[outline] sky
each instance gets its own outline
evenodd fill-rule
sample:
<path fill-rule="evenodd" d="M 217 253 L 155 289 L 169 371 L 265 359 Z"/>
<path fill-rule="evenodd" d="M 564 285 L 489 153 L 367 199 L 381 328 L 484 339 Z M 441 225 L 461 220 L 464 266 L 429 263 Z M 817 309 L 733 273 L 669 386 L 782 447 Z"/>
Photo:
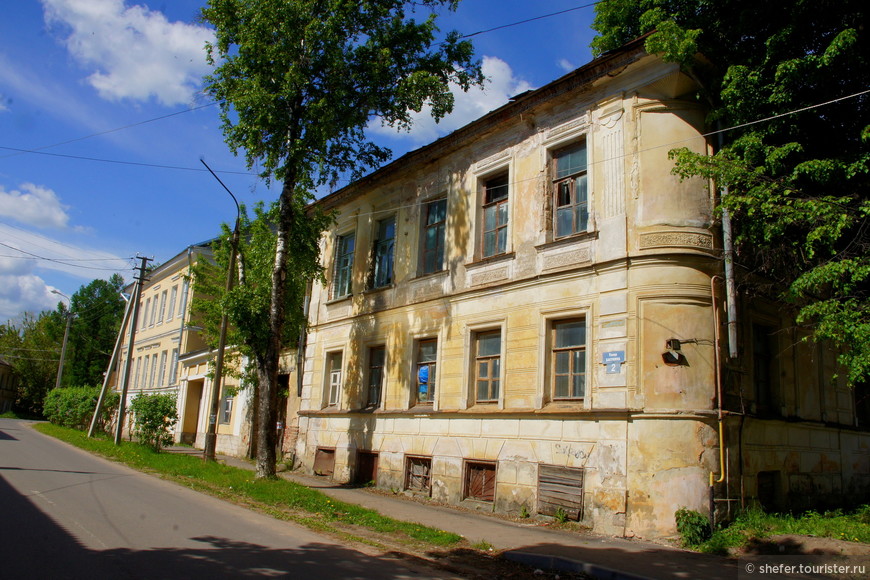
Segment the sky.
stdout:
<path fill-rule="evenodd" d="M 219 233 L 220 224 L 235 219 L 235 207 L 230 197 L 199 161 L 204 160 L 239 199 L 247 205 L 276 199 L 278 194 L 245 168 L 244 159 L 234 157 L 223 142 L 217 108 L 202 92 L 201 77 L 209 71 L 202 46 L 213 37 L 211 30 L 197 19 L 205 0 L 170 0 L 148 4 L 127 0 L 4 0 L 0 31 L 0 323 L 18 320 L 23 313 L 52 309 L 67 297 L 94 279 L 106 279 L 116 272 L 131 282 L 138 256 L 148 256 L 158 264 Z M 372 122 L 370 138 L 392 149 L 394 158 L 443 136 L 507 102 L 511 96 L 543 85 L 590 61 L 594 9 L 588 0 L 462 0 L 456 13 L 445 13 L 438 19 L 442 31 L 456 30 L 471 37 L 488 80 L 484 88 L 456 94 L 454 113 L 437 124 L 423 115 L 412 131 L 401 134 Z M 483 33 L 475 33 L 565 10 L 562 14 Z"/>

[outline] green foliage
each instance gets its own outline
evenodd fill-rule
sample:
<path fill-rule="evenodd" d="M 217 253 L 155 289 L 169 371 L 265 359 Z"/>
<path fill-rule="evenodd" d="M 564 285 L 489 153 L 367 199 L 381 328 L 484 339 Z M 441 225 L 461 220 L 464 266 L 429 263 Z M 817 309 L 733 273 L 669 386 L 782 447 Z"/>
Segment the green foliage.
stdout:
<path fill-rule="evenodd" d="M 65 323 L 66 307 L 60 303 L 56 311 L 44 311 L 36 315 L 25 312 L 19 324 L 8 323 L 0 326 L 0 353 L 7 362 L 12 365 L 18 378 L 18 390 L 15 406 L 16 410 L 32 416 L 42 417 L 44 397 L 55 384 Z"/>
<path fill-rule="evenodd" d="M 124 286 L 124 280 L 120 275 L 114 274 L 107 280 L 95 280 L 77 290 L 70 298 L 71 310 L 76 315 L 71 324 L 68 346 L 67 359 L 64 370 L 63 383 L 75 385 L 90 384 L 101 384 L 113 349 L 124 313 L 125 303 L 120 293 Z"/>
<path fill-rule="evenodd" d="M 768 514 L 757 508 L 747 510 L 739 515 L 731 525 L 715 531 L 708 540 L 692 545 L 694 549 L 707 553 L 726 554 L 733 549 L 740 548 L 750 542 L 763 540 L 773 535 L 785 535 L 789 534 L 822 537 L 855 542 L 870 543 L 870 506 L 865 505 L 850 513 L 845 513 L 839 510 L 822 513 L 811 511 L 799 515 L 783 514 Z"/>
<path fill-rule="evenodd" d="M 568 516 L 563 508 L 559 507 L 556 511 L 554 516 L 557 522 L 562 523 L 566 523 L 568 520 Z"/>
<path fill-rule="evenodd" d="M 675 516 L 677 531 L 681 539 L 681 544 L 685 547 L 692 547 L 697 546 L 711 537 L 711 527 L 708 518 L 699 512 L 685 508 L 680 508 L 675 512 Z"/>
<path fill-rule="evenodd" d="M 259 477 L 275 476 L 274 425 L 276 417 L 278 361 L 281 349 L 302 325 L 302 298 L 306 285 L 319 274 L 319 241 L 329 217 L 309 212 L 316 188 L 359 176 L 388 159 L 390 151 L 368 140 L 365 129 L 374 120 L 402 128 L 410 127 L 413 113 L 428 105 L 436 120 L 452 110 L 451 83 L 464 89 L 483 80 L 479 64 L 473 61 L 471 44 L 454 31 L 436 45 L 435 9 L 443 7 L 454 10 L 459 0 L 425 0 L 408 4 L 402 0 L 373 0 L 363 3 L 347 0 L 210 0 L 202 12 L 203 20 L 215 27 L 215 41 L 206 45 L 208 62 L 216 67 L 205 79 L 205 92 L 220 105 L 224 138 L 233 153 L 243 152 L 249 169 L 256 167 L 266 181 L 278 179 L 284 183 L 277 207 L 262 212 L 270 216 L 263 222 L 275 230 L 274 254 L 250 252 L 239 288 L 220 300 L 221 306 L 237 323 L 258 321 L 253 333 L 237 326 L 243 342 L 250 347 L 258 378 L 257 406 L 257 467 Z M 252 283 L 247 283 L 248 272 L 269 264 L 268 275 L 251 275 Z M 413 16 L 415 10 L 431 10 L 431 14 L 419 23 Z"/>
<path fill-rule="evenodd" d="M 840 360 L 851 384 L 870 379 L 870 149 L 867 137 L 870 99 L 854 96 L 870 87 L 870 71 L 866 3 L 852 0 L 819 5 L 800 1 L 761 4 L 744 0 L 640 0 L 636 2 L 605 0 L 596 6 L 594 51 L 599 54 L 649 31 L 646 49 L 676 63 L 699 84 L 698 96 L 710 105 L 710 128 L 732 128 L 719 134 L 716 155 L 711 157 L 682 149 L 670 152 L 681 177 L 701 176 L 729 189 L 719 202 L 733 217 L 738 264 L 749 274 L 740 281 L 742 288 L 782 299 L 793 305 L 799 322 L 813 330 L 813 339 L 829 341 L 843 351 Z"/>
<path fill-rule="evenodd" d="M 150 446 L 157 452 L 163 447 L 172 445 L 173 441 L 172 429 L 178 420 L 175 394 L 151 394 L 139 393 L 131 402 L 130 409 L 134 417 L 134 426 L 133 433 L 140 442 Z"/>
<path fill-rule="evenodd" d="M 530 514 L 528 509 L 526 505 L 522 505 L 520 513 L 520 518 L 525 519 L 529 518 Z"/>
<path fill-rule="evenodd" d="M 83 429 L 89 427 L 101 389 L 100 387 L 67 387 L 51 390 L 45 398 L 43 414 L 47 419 L 57 425 L 79 429 Z M 117 407 L 120 397 L 118 393 L 108 392 L 105 397 L 98 424 L 102 426 L 106 425 Z"/>
<path fill-rule="evenodd" d="M 214 462 L 203 462 L 199 456 L 173 453 L 156 453 L 152 447 L 123 441 L 118 447 L 109 439 L 87 438 L 84 433 L 50 424 L 40 424 L 35 427 L 41 432 L 134 468 L 160 474 L 189 487 L 246 505 L 254 505 L 275 517 L 294 521 L 318 530 L 347 534 L 350 526 L 359 526 L 385 534 L 390 534 L 405 542 L 409 539 L 436 546 L 452 546 L 462 541 L 462 537 L 456 534 L 418 524 L 392 519 L 367 508 L 334 500 L 321 492 L 284 479 L 253 479 L 250 471 Z"/>

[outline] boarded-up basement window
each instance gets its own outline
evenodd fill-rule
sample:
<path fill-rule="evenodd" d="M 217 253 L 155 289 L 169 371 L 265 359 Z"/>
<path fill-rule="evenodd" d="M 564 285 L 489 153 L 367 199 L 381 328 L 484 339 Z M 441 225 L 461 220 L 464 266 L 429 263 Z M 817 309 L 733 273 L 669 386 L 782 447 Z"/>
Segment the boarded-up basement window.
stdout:
<path fill-rule="evenodd" d="M 494 501 L 496 473 L 496 464 L 493 462 L 466 462 L 465 481 L 465 491 L 464 498 L 490 502 Z"/>
<path fill-rule="evenodd" d="M 406 466 L 406 489 L 413 491 L 430 492 L 431 457 L 418 457 L 408 456 Z"/>
<path fill-rule="evenodd" d="M 538 513 L 555 516 L 561 509 L 569 519 L 578 520 L 582 517 L 583 505 L 583 487 L 584 473 L 583 469 L 546 465 L 539 465 L 538 476 Z"/>
<path fill-rule="evenodd" d="M 335 450 L 326 448 L 317 448 L 315 453 L 314 470 L 315 475 L 328 476 L 332 476 L 334 472 L 335 458 Z"/>

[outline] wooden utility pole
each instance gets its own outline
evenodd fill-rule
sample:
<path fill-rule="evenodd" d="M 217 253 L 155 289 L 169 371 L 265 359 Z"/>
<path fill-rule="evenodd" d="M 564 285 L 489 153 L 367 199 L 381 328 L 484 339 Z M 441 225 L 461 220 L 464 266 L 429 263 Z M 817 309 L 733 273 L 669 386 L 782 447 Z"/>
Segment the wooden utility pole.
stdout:
<path fill-rule="evenodd" d="M 126 305 L 123 319 L 119 329 L 111 358 L 106 372 L 104 376 L 102 387 L 89 428 L 88 437 L 93 437 L 103 406 L 111 377 L 119 358 L 122 345 L 123 333 L 130 319 L 134 303 L 138 305 L 138 300 L 134 300 L 135 296 L 131 296 Z M 134 289 L 134 295 L 136 294 Z"/>
<path fill-rule="evenodd" d="M 141 292 L 141 288 L 145 280 L 145 272 L 147 264 L 151 260 L 150 258 L 137 256 L 141 261 L 138 277 L 134 277 L 137 283 L 132 297 L 133 305 L 130 321 L 130 329 L 128 345 L 128 354 L 125 364 L 121 382 L 122 387 L 114 442 L 118 446 L 121 442 L 125 413 L 126 399 L 128 388 L 134 348 L 135 335 L 137 324 Z"/>

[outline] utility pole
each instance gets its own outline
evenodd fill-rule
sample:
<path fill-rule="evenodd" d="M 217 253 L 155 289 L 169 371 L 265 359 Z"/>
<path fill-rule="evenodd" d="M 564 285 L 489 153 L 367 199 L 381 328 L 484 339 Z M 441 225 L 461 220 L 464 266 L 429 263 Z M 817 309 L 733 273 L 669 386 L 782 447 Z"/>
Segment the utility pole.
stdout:
<path fill-rule="evenodd" d="M 141 261 L 138 277 L 134 276 L 136 283 L 135 289 L 132 296 L 133 308 L 130 319 L 130 329 L 128 345 L 128 352 L 121 381 L 122 389 L 119 405 L 116 429 L 114 441 L 115 445 L 120 445 L 125 415 L 126 398 L 128 389 L 130 370 L 131 370 L 134 346 L 135 335 L 138 318 L 139 307 L 141 292 L 141 288 L 145 280 L 145 272 L 147 264 L 152 259 L 145 257 L 137 256 Z"/>
<path fill-rule="evenodd" d="M 123 336 L 123 332 L 130 319 L 134 304 L 132 295 L 127 301 L 124 316 L 120 326 L 108 368 L 105 374 L 101 390 L 89 428 L 88 435 L 89 438 L 93 437 L 101 413 L 111 376 L 119 357 L 122 345 Z M 138 304 L 138 299 L 135 303 Z"/>
<path fill-rule="evenodd" d="M 66 321 L 65 330 L 62 343 L 62 347 L 56 380 L 55 388 L 57 389 L 61 387 L 62 377 L 69 334 L 73 315 L 71 311 L 71 301 L 68 296 L 55 289 L 51 291 L 51 292 L 67 299 L 69 306 L 69 308 L 66 314 Z"/>
<path fill-rule="evenodd" d="M 203 454 L 203 461 L 214 461 L 216 453 L 217 425 L 217 417 L 219 412 L 220 396 L 222 381 L 224 352 L 226 348 L 226 340 L 228 321 L 226 309 L 222 308 L 221 324 L 215 364 L 215 371 L 210 400 L 210 410 Z M 237 216 L 231 240 L 231 250 L 225 290 L 225 296 L 232 290 L 240 232 L 240 208 L 238 202 L 233 194 L 204 161 L 200 160 L 229 194 L 235 203 L 237 210 Z"/>

